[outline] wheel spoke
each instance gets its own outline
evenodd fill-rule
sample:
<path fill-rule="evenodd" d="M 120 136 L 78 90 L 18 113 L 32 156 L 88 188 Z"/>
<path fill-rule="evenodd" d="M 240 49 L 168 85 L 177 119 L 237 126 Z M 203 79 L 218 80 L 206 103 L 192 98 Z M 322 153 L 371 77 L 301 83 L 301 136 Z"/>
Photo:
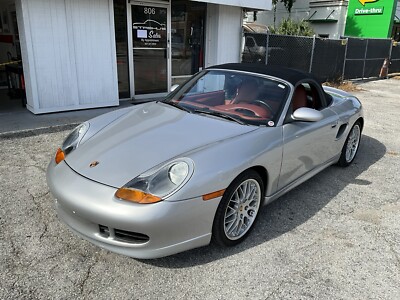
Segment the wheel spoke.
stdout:
<path fill-rule="evenodd" d="M 251 183 L 249 182 L 247 182 L 246 187 L 246 193 L 245 200 L 249 199 L 250 195 L 252 192 L 253 187 Z"/>
<path fill-rule="evenodd" d="M 235 231 L 235 235 L 238 236 L 240 235 L 241 227 L 242 229 L 243 220 L 240 218 L 238 218 L 238 221 L 237 226 Z"/>
<path fill-rule="evenodd" d="M 236 219 L 235 220 L 232 224 L 228 230 L 228 234 L 233 234 L 233 233 L 237 228 L 238 225 L 240 221 L 240 217 L 239 219 L 238 215 L 236 215 Z"/>
<path fill-rule="evenodd" d="M 240 202 L 239 198 L 240 199 L 238 192 L 239 191 L 235 191 L 234 195 L 233 196 L 230 201 L 231 202 L 239 203 Z"/>
<path fill-rule="evenodd" d="M 225 217 L 226 219 L 235 214 L 236 212 L 236 210 L 230 207 L 227 207 L 231 210 L 230 211 L 229 213 L 228 211 Z"/>
<path fill-rule="evenodd" d="M 240 186 L 240 193 L 241 191 L 240 199 L 240 203 L 243 203 L 243 199 L 247 198 L 246 197 L 246 186 L 244 185 L 245 186 Z"/>
<path fill-rule="evenodd" d="M 226 223 L 225 221 L 225 226 L 229 225 L 228 226 L 227 230 L 229 231 L 234 225 L 237 222 L 238 216 L 239 215 L 235 214 L 232 219 L 228 221 L 225 218 Z"/>
<path fill-rule="evenodd" d="M 248 203 L 249 202 L 250 204 L 250 202 L 255 200 L 255 198 L 257 195 L 256 196 L 257 191 L 256 187 L 253 187 L 253 188 L 249 197 Z"/>
<path fill-rule="evenodd" d="M 243 229 L 243 231 L 246 231 L 248 226 L 247 225 L 245 221 L 243 219 L 241 229 Z"/>

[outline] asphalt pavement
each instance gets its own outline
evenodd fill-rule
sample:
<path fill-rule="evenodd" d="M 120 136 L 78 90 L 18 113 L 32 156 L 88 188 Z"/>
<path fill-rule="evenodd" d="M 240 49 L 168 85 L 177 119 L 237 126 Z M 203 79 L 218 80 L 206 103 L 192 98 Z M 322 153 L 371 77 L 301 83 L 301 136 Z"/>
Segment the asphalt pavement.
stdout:
<path fill-rule="evenodd" d="M 223 248 L 212 245 L 157 260 L 137 260 L 103 250 L 75 236 L 57 219 L 53 206 L 54 201 L 46 186 L 45 171 L 57 148 L 68 133 L 68 123 L 63 127 L 0 134 L 0 299 L 258 299 L 400 299 L 400 203 L 399 199 L 400 151 L 399 115 L 400 111 L 400 81 L 395 79 L 366 82 L 358 85 L 364 90 L 355 93 L 362 101 L 365 111 L 365 127 L 358 155 L 353 165 L 347 168 L 332 166 L 270 205 L 261 209 L 259 222 L 248 239 L 235 248 Z"/>

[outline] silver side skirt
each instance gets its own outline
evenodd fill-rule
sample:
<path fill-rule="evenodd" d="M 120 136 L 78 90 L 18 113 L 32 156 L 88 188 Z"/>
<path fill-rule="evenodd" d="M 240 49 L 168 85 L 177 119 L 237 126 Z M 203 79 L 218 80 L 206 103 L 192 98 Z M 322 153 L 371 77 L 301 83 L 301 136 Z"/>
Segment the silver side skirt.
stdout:
<path fill-rule="evenodd" d="M 334 157 L 330 160 L 324 164 L 310 171 L 281 189 L 274 194 L 270 196 L 266 196 L 265 198 L 264 205 L 266 205 L 272 202 L 277 199 L 281 196 L 293 189 L 302 183 L 306 181 L 312 177 L 326 168 L 338 162 L 338 161 L 340 157 L 340 153 Z"/>

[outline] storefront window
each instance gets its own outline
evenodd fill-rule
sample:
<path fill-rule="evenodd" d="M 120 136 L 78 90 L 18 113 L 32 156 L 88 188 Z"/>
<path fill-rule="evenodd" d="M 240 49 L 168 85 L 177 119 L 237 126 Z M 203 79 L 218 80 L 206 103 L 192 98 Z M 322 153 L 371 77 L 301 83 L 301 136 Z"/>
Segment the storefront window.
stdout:
<path fill-rule="evenodd" d="M 129 72 L 128 55 L 127 19 L 126 10 L 127 12 L 126 0 L 114 0 L 114 10 L 115 32 L 116 42 L 117 66 L 118 78 L 119 98 L 130 98 Z"/>
<path fill-rule="evenodd" d="M 188 79 L 191 75 L 196 73 L 204 67 L 204 35 L 205 25 L 206 5 L 205 3 L 183 0 L 172 1 L 171 32 L 172 74 L 172 84 L 180 84 Z"/>

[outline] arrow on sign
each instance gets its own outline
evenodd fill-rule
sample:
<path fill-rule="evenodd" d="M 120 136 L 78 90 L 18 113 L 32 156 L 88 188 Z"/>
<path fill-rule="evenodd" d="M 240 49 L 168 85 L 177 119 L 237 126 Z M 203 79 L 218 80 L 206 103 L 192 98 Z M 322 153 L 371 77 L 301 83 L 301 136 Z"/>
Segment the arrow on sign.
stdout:
<path fill-rule="evenodd" d="M 379 0 L 358 0 L 364 7 L 365 5 L 365 3 L 369 3 L 376 2 Z"/>

